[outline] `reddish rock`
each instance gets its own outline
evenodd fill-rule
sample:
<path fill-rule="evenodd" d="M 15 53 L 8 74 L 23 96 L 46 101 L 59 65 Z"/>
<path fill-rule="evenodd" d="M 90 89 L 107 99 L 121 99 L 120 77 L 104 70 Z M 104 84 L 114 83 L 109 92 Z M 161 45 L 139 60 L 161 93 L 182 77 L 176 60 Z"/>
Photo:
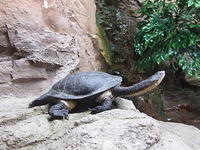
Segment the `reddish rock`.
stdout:
<path fill-rule="evenodd" d="M 0 63 L 3 63 L 5 68 L 9 70 L 0 70 L 0 81 L 4 82 L 5 86 L 13 91 L 7 90 L 3 92 L 5 95 L 22 96 L 26 96 L 35 93 L 38 95 L 50 88 L 51 85 L 71 72 L 78 71 L 101 70 L 104 66 L 104 61 L 97 50 L 96 22 L 95 17 L 95 12 L 96 8 L 94 0 L 67 0 L 69 1 L 62 0 L 58 1 L 54 0 L 28 0 L 30 1 L 22 0 L 0 0 Z M 9 58 L 9 65 L 6 61 L 4 58 Z M 14 65 L 10 66 L 12 61 Z M 13 77 L 12 82 L 11 77 Z"/>
<path fill-rule="evenodd" d="M 47 79 L 47 73 L 45 68 L 43 67 L 36 67 L 30 64 L 27 60 L 21 59 L 19 60 L 15 60 L 14 62 L 12 76 L 12 81 L 23 82 L 25 82 L 33 80 L 42 80 Z"/>

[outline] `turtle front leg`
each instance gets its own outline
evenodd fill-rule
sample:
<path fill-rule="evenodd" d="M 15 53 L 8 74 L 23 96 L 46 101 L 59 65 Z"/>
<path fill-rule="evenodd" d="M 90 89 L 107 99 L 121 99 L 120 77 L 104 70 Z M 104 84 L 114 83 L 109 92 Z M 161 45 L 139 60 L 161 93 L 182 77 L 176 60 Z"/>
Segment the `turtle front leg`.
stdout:
<path fill-rule="evenodd" d="M 108 110 L 110 110 L 112 107 L 112 103 L 113 101 L 111 97 L 105 97 L 104 100 L 101 105 L 95 107 L 90 109 L 91 110 L 91 114 L 94 114 Z"/>
<path fill-rule="evenodd" d="M 49 115 L 50 115 L 54 118 L 52 119 L 68 119 L 69 118 L 68 115 L 69 111 L 66 105 L 64 104 L 66 103 L 60 102 L 50 107 L 48 111 Z"/>
<path fill-rule="evenodd" d="M 49 111 L 49 113 L 53 118 L 54 119 L 66 119 L 70 118 L 68 116 L 69 111 L 75 108 L 77 104 L 75 101 L 71 100 L 62 100 L 60 101 L 56 104 L 50 107 L 48 113 Z"/>

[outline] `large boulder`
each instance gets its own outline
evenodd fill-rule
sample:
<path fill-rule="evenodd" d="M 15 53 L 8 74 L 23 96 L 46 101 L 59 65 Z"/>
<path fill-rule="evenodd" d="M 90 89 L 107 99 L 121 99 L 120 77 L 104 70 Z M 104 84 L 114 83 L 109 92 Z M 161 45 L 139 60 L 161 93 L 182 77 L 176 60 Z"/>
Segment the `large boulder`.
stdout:
<path fill-rule="evenodd" d="M 69 120 L 59 120 L 49 121 L 49 116 L 44 108 L 27 109 L 27 106 L 30 99 L 24 99 L 11 99 L 2 101 L 0 108 L 0 149 L 7 150 L 17 149 L 26 150 L 32 149 L 33 150 L 52 150 L 56 149 L 91 150 L 95 149 L 100 150 L 109 150 L 113 149 L 118 150 L 144 150 L 148 149 L 153 150 L 177 150 L 177 148 L 184 150 L 199 150 L 200 146 L 200 130 L 194 127 L 176 123 L 169 123 L 158 121 L 150 117 L 143 113 L 140 113 L 134 106 L 131 101 L 123 99 L 117 98 L 117 108 L 94 115 L 91 115 L 89 111 L 78 113 L 69 114 Z"/>
<path fill-rule="evenodd" d="M 24 97 L 30 95 L 40 94 L 48 90 L 51 85 L 66 75 L 75 71 L 79 71 L 100 70 L 104 68 L 104 61 L 97 49 L 96 23 L 95 16 L 95 12 L 96 8 L 94 0 L 58 0 L 60 1 L 53 0 L 49 1 L 45 0 L 41 1 L 35 0 L 1 0 L 0 3 L 0 90 L 0 95 L 10 97 L 10 96 L 19 97 Z"/>

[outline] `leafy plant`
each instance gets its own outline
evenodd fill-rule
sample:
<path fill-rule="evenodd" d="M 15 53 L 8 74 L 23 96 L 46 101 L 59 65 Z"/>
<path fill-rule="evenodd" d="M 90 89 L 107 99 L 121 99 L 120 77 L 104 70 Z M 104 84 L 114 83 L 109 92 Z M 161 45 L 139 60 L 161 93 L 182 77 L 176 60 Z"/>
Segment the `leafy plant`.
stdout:
<path fill-rule="evenodd" d="M 97 12 L 96 11 L 97 24 L 100 25 L 105 32 L 105 36 L 107 37 L 109 46 L 110 54 L 112 59 L 112 63 L 115 64 L 125 63 L 126 60 L 127 62 L 127 55 L 128 57 L 130 53 L 132 53 L 131 41 L 133 40 L 133 35 L 129 29 L 130 23 L 125 19 L 125 15 L 120 7 L 120 0 L 96 0 Z"/>
<path fill-rule="evenodd" d="M 185 72 L 189 75 L 194 76 L 200 79 L 200 0 L 177 0 L 172 2 L 163 0 L 156 0 L 152 1 L 146 0 L 143 5 L 139 11 L 143 20 L 138 25 L 138 32 L 135 38 L 134 45 L 135 51 L 138 57 L 138 69 L 143 70 L 148 68 L 152 68 L 164 61 L 169 61 L 173 66 L 177 66 L 181 68 Z"/>

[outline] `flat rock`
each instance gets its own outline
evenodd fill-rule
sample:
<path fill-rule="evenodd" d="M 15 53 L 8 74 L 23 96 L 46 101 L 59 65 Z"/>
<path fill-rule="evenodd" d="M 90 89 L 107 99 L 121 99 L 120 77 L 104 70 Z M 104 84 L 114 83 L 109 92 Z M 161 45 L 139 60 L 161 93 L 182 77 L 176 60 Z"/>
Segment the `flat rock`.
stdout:
<path fill-rule="evenodd" d="M 79 150 L 91 150 L 95 149 L 104 150 L 114 149 L 119 150 L 144 150 L 148 149 L 157 150 L 176 150 L 178 146 L 182 150 L 198 150 L 200 146 L 200 130 L 194 127 L 176 123 L 168 123 L 156 120 L 143 113 L 140 113 L 129 100 L 117 98 L 117 103 L 120 108 L 117 108 L 94 115 L 90 114 L 90 111 L 79 113 L 74 113 L 69 115 L 69 120 L 59 120 L 49 121 L 49 116 L 46 112 L 46 107 L 37 107 L 33 109 L 27 109 L 28 103 L 33 99 L 28 97 L 21 99 L 14 98 L 4 99 L 0 99 L 1 103 L 0 108 L 0 149 L 9 150 L 19 149 L 26 150 L 30 149 L 37 150 L 70 149 Z M 14 103 L 15 107 L 12 107 Z"/>

